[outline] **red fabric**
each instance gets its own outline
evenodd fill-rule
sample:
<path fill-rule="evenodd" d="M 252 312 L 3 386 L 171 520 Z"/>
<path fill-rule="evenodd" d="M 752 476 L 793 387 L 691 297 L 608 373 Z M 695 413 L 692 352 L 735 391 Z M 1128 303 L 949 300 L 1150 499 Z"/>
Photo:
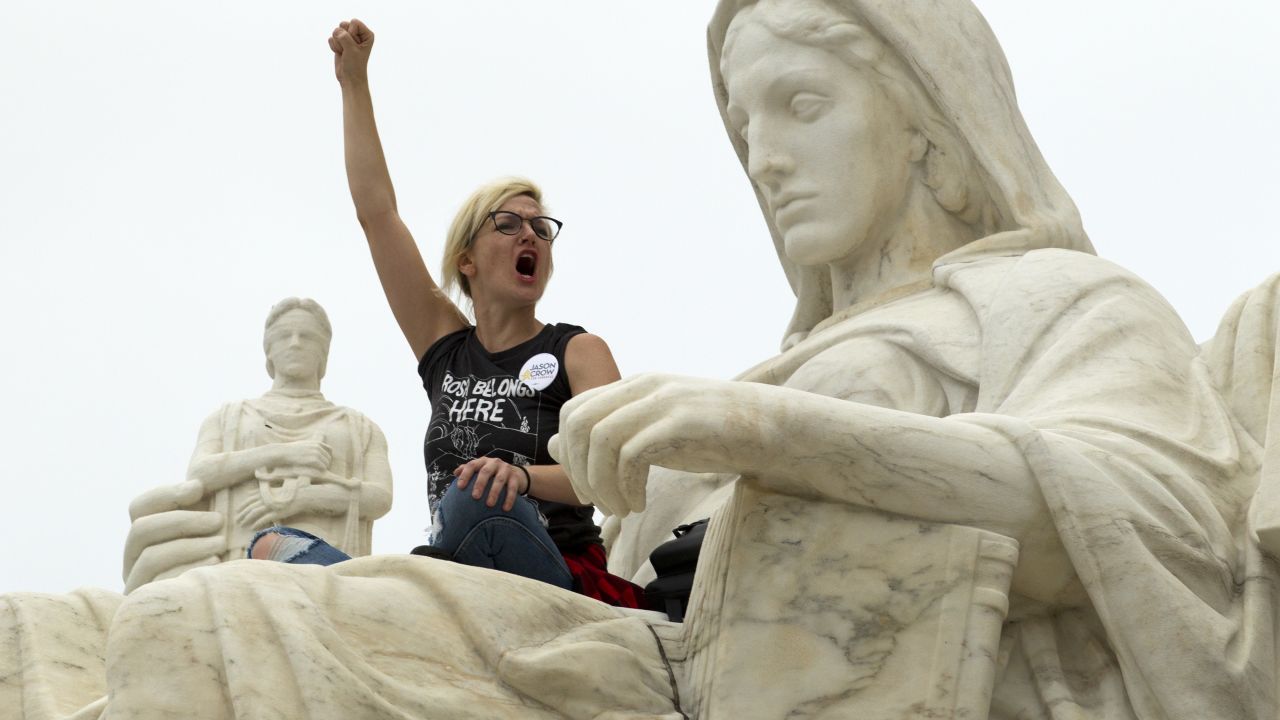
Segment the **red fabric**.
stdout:
<path fill-rule="evenodd" d="M 562 555 L 574 579 L 574 589 L 579 593 L 614 606 L 641 609 L 645 608 L 643 588 L 608 572 L 606 568 L 606 556 L 602 545 L 592 543 L 578 553 Z"/>

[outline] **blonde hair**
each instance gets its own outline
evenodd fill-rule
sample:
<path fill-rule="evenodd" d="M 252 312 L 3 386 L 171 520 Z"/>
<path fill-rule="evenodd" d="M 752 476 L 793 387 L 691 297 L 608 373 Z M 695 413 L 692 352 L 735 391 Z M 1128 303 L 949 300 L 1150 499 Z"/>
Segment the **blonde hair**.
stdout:
<path fill-rule="evenodd" d="M 441 289 L 446 293 L 456 295 L 459 290 L 468 300 L 472 297 L 468 278 L 459 271 L 459 263 L 462 257 L 472 246 L 475 237 L 489 217 L 489 213 L 498 210 L 504 203 L 518 196 L 527 196 L 542 206 L 542 191 L 536 184 L 525 178 L 509 177 L 496 180 L 477 189 L 466 199 L 455 215 L 447 234 L 443 255 L 441 275 Z"/>

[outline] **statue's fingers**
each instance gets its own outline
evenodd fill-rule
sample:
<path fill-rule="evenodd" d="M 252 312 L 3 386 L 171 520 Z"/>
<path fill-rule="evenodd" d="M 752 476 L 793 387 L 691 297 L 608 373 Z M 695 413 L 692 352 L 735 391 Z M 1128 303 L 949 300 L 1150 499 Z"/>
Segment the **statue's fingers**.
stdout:
<path fill-rule="evenodd" d="M 162 575 L 180 567 L 198 562 L 208 557 L 221 555 L 225 550 L 225 543 L 222 537 L 184 538 L 145 548 L 126 576 L 126 594 Z"/>
<path fill-rule="evenodd" d="M 256 503 L 241 511 L 237 518 L 237 525 L 244 528 L 256 530 L 270 514 L 271 510 L 261 503 Z"/>
<path fill-rule="evenodd" d="M 654 465 L 660 465 L 663 459 L 676 444 L 671 441 L 670 430 L 658 424 L 648 427 L 631 438 L 623 447 L 619 453 L 617 474 L 619 491 L 626 500 L 626 506 L 629 512 L 642 512 L 647 505 L 647 490 L 649 476 Z"/>
<path fill-rule="evenodd" d="M 662 409 L 651 402 L 651 394 L 621 407 L 595 424 L 590 433 L 590 455 L 588 459 L 587 473 L 591 487 L 614 511 L 624 515 L 632 508 L 621 483 L 624 466 L 621 455 L 624 447 L 631 443 L 634 437 L 656 421 L 655 412 L 660 413 Z"/>
<path fill-rule="evenodd" d="M 642 375 L 623 379 L 616 382 L 587 391 L 576 396 L 562 407 L 559 434 L 553 438 L 553 456 L 563 465 L 580 500 L 594 502 L 603 510 L 608 511 L 608 499 L 600 497 L 589 469 L 589 459 L 592 453 L 591 442 L 591 432 L 599 421 L 617 408 L 645 396 L 654 376 Z"/>
<path fill-rule="evenodd" d="M 153 488 L 136 497 L 129 505 L 130 521 L 135 521 L 144 516 L 175 510 L 196 503 L 203 495 L 203 484 L 197 480 L 190 480 L 185 482 Z"/>
<path fill-rule="evenodd" d="M 744 450 L 725 441 L 723 424 L 716 413 L 698 412 L 698 408 L 673 408 L 633 437 L 620 454 L 620 484 L 631 510 L 643 510 L 647 501 L 647 486 L 650 469 L 655 466 L 692 473 L 742 473 L 741 458 Z"/>
<path fill-rule="evenodd" d="M 591 477 L 589 458 L 592 453 L 592 434 L 597 424 L 618 409 L 643 398 L 648 394 L 649 383 L 644 375 L 637 379 L 628 379 L 583 393 L 569 402 L 576 403 L 571 409 L 568 404 L 561 411 L 559 448 L 572 473 L 583 475 L 590 486 L 594 487 L 596 483 Z"/>
<path fill-rule="evenodd" d="M 237 519 L 237 523 L 240 527 L 256 529 L 257 525 L 262 518 L 265 511 L 265 507 L 260 505 L 242 511 Z"/>
<path fill-rule="evenodd" d="M 124 551 L 124 571 L 127 576 L 131 569 L 137 562 L 141 554 L 149 547 L 163 544 L 181 538 L 199 537 L 217 534 L 220 542 L 223 525 L 223 516 L 216 512 L 174 510 L 168 512 L 144 516 L 136 520 L 129 529 Z"/>

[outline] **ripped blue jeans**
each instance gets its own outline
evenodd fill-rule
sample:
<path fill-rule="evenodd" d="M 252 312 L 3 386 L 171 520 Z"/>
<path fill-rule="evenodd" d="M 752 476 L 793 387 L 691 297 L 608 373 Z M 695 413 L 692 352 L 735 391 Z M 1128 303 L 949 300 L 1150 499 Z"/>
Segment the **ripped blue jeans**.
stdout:
<path fill-rule="evenodd" d="M 256 533 L 247 547 L 246 556 L 252 558 L 254 549 L 259 540 L 266 535 L 275 534 L 279 537 L 270 555 L 263 559 L 294 564 L 332 565 L 352 558 L 315 535 L 292 527 L 274 526 L 261 530 Z"/>
<path fill-rule="evenodd" d="M 518 496 L 511 511 L 502 511 L 501 502 L 490 509 L 483 498 L 474 500 L 469 490 L 457 490 L 456 481 L 451 483 L 440 503 L 437 515 L 438 528 L 432 539 L 435 548 L 448 554 L 459 563 L 498 570 L 549 583 L 565 589 L 573 589 L 573 579 L 560 553 L 543 525 L 535 501 Z M 329 565 L 349 559 L 349 556 L 316 536 L 294 528 L 274 527 L 258 531 L 247 549 L 251 557 L 255 543 L 264 535 L 274 533 L 280 536 L 269 559 L 288 563 Z"/>

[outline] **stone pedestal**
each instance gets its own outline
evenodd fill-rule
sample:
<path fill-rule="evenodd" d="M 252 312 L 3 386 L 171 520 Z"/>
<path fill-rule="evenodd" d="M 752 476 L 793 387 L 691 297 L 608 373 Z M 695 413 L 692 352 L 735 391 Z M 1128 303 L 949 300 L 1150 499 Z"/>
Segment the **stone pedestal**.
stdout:
<path fill-rule="evenodd" d="M 1018 550 L 1012 539 L 974 528 L 926 523 L 865 509 L 760 492 L 740 485 L 729 504 L 714 520 L 703 549 L 682 651 L 688 691 L 696 694 L 685 703 L 702 720 L 725 718 L 857 718 L 861 720 L 987 718 L 1001 629 L 1008 607 L 1008 586 Z"/>

